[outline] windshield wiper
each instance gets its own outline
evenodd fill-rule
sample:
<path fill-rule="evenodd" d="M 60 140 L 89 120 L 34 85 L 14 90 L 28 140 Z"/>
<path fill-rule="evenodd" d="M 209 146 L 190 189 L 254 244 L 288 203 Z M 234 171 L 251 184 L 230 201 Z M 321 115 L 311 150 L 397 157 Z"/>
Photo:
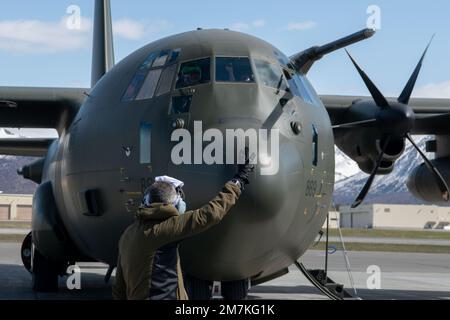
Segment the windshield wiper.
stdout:
<path fill-rule="evenodd" d="M 282 74 L 279 81 L 277 86 L 277 90 L 276 94 L 278 95 L 280 93 L 282 84 L 283 84 L 284 76 L 283 74 Z"/>

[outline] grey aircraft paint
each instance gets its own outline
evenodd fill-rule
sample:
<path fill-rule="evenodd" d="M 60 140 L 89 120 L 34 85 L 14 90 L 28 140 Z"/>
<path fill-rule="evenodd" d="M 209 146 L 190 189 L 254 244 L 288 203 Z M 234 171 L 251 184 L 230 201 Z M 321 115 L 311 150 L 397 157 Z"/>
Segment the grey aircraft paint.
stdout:
<path fill-rule="evenodd" d="M 122 61 L 103 77 L 90 93 L 66 135 L 61 138 L 56 152 L 62 160 L 55 165 L 52 181 L 61 217 L 69 234 L 83 253 L 110 264 L 116 263 L 117 243 L 121 233 L 132 220 L 134 206 L 140 203 L 142 191 L 155 176 L 167 174 L 183 180 L 189 208 L 194 209 L 204 204 L 218 192 L 223 184 L 234 175 L 235 167 L 224 165 L 172 165 L 170 155 L 174 144 L 170 140 L 173 120 L 184 119 L 187 130 L 193 131 L 193 121 L 202 121 L 203 129 L 216 128 L 220 129 L 249 128 L 260 129 L 269 117 L 285 93 L 259 83 L 223 83 L 215 81 L 215 57 L 249 57 L 254 71 L 254 59 L 262 59 L 280 68 L 279 51 L 268 43 L 247 35 L 225 30 L 198 30 L 163 39 L 147 46 Z M 313 105 L 295 96 L 272 127 L 280 130 L 280 172 L 273 176 L 261 176 L 257 173 L 238 204 L 220 225 L 199 236 L 184 242 L 181 251 L 184 269 L 191 275 L 206 279 L 232 280 L 266 276 L 289 266 L 304 253 L 318 233 L 326 217 L 334 186 L 334 143 L 330 120 L 325 109 L 317 96 Z M 151 99 L 128 101 L 122 101 L 123 95 L 143 61 L 153 52 L 181 50 L 175 65 L 178 70 L 181 63 L 210 57 L 212 82 L 176 90 L 174 73 L 170 92 Z M 140 164 L 140 131 L 143 122 L 151 125 L 151 163 Z M 100 216 L 88 216 L 83 213 L 85 199 L 82 195 L 85 190 L 96 190 L 102 206 Z M 194 91 L 189 113 L 171 115 L 171 100 L 187 90 Z M 313 165 L 313 124 L 318 132 L 318 166 Z M 290 127 L 292 122 L 300 122 L 302 130 L 297 136 Z"/>

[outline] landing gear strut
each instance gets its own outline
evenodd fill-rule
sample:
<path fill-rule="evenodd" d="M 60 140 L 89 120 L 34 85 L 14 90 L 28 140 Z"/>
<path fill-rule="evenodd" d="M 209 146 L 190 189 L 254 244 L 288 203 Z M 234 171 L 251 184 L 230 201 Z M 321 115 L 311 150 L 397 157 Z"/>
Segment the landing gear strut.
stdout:
<path fill-rule="evenodd" d="M 56 292 L 58 289 L 58 282 L 60 270 L 60 265 L 56 263 L 51 261 L 45 257 L 33 246 L 32 255 L 32 287 L 33 291 L 38 292 Z"/>
<path fill-rule="evenodd" d="M 190 300 L 212 300 L 212 292 L 213 282 L 199 279 L 193 277 L 186 274 L 185 279 L 185 284 L 187 293 Z"/>
<path fill-rule="evenodd" d="M 190 300 L 212 300 L 213 281 L 208 281 L 195 278 L 191 276 L 186 276 L 185 281 L 186 289 Z M 248 280 L 241 280 L 237 281 L 221 282 L 221 294 L 224 300 L 245 300 L 248 294 L 249 284 Z"/>
<path fill-rule="evenodd" d="M 238 281 L 222 282 L 221 285 L 221 291 L 222 295 L 225 300 L 244 300 L 247 298 L 248 294 L 249 284 L 248 280 L 240 280 Z"/>
<path fill-rule="evenodd" d="M 36 292 L 54 292 L 58 290 L 58 284 L 59 276 L 65 273 L 67 264 L 61 262 L 53 261 L 47 258 L 39 252 L 32 242 L 32 236 L 30 232 L 23 241 L 21 249 L 21 256 L 24 267 L 32 274 L 32 289 Z"/>

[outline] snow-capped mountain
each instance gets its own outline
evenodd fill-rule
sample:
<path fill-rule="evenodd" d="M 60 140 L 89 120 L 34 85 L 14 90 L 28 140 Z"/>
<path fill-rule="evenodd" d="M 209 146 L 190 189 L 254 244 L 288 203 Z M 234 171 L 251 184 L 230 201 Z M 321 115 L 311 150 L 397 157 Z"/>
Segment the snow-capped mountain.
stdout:
<path fill-rule="evenodd" d="M 10 139 L 19 138 L 56 138 L 58 137 L 57 132 L 53 129 L 23 129 L 5 128 L 1 128 L 0 131 L 0 138 L 5 139 L 12 138 Z"/>
<path fill-rule="evenodd" d="M 0 193 L 9 194 L 33 194 L 37 186 L 35 183 L 24 179 L 16 173 L 18 169 L 36 160 L 35 158 L 20 157 L 10 156 L 4 156 L 0 155 Z"/>
<path fill-rule="evenodd" d="M 423 163 L 421 157 L 411 144 L 407 142 L 406 149 L 404 153 L 396 163 L 394 170 L 391 174 L 383 176 L 377 176 L 366 199 L 366 203 L 396 203 L 400 204 L 411 203 L 422 203 L 411 195 L 408 191 L 406 185 L 406 180 L 415 167 Z M 351 204 L 362 189 L 367 180 L 368 175 L 359 170 L 357 164 L 346 156 L 343 152 L 336 148 L 336 179 L 334 200 L 336 205 Z M 425 150 L 426 141 L 430 140 L 430 137 L 424 136 L 414 138 L 416 142 L 422 150 Z M 426 154 L 430 159 L 433 154 Z"/>
<path fill-rule="evenodd" d="M 0 155 L 0 193 L 9 194 L 33 194 L 37 186 L 35 183 L 24 179 L 17 174 L 17 169 L 35 161 L 36 158 L 8 156 Z M 54 130 L 16 129 L 0 129 L 0 139 L 8 139 L 27 138 L 31 137 L 35 138 L 46 137 L 54 137 L 55 135 Z"/>
<path fill-rule="evenodd" d="M 356 175 L 361 172 L 357 164 L 353 160 L 348 157 L 337 147 L 335 147 L 335 160 L 336 166 L 335 177 L 335 181 L 338 182 L 352 177 Z"/>

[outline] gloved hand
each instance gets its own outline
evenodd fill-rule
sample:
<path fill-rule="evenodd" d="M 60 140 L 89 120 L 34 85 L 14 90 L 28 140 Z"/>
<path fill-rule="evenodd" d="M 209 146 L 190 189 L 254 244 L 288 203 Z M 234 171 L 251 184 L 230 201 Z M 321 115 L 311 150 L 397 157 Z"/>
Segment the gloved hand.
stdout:
<path fill-rule="evenodd" d="M 253 164 L 250 164 L 249 152 L 249 148 L 245 148 L 245 164 L 238 165 L 238 172 L 234 178 L 234 180 L 238 182 L 239 183 L 242 190 L 244 190 L 244 186 L 249 184 L 250 183 L 249 178 L 250 178 L 250 174 L 254 171 L 255 167 Z"/>

